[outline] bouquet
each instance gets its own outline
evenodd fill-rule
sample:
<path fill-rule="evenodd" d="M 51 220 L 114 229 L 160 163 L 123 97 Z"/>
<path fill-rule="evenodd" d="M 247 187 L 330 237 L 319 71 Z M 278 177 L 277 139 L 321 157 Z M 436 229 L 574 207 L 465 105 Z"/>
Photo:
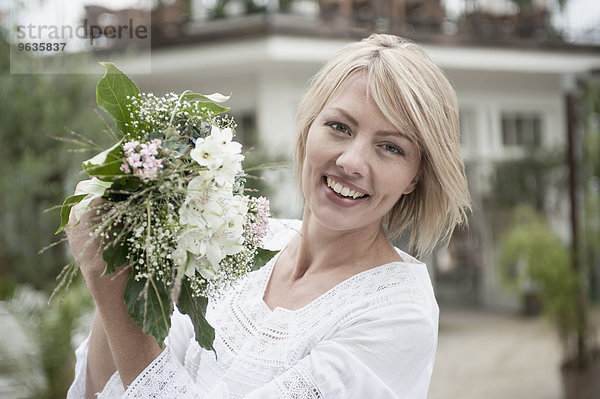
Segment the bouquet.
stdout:
<path fill-rule="evenodd" d="M 229 98 L 218 94 L 204 95 L 188 92 L 178 95 L 171 93 L 161 97 L 141 92 L 132 80 L 110 63 L 102 63 L 107 72 L 98 83 L 96 91 L 97 103 L 115 122 L 116 144 L 83 163 L 83 169 L 91 178 L 62 203 L 60 233 L 67 225 L 71 209 L 78 220 L 85 211 L 96 211 L 100 219 L 92 234 L 102 239 L 106 274 L 115 273 L 116 268 L 126 264 L 132 268 L 123 299 L 133 320 L 148 334 L 154 336 L 161 347 L 170 327 L 170 319 L 175 304 L 182 313 L 189 315 L 194 326 L 196 340 L 202 347 L 213 350 L 214 330 L 204 318 L 209 296 L 215 295 L 252 270 L 263 265 L 275 253 L 259 248 L 266 232 L 269 208 L 267 199 L 247 196 L 244 189 L 245 176 L 242 166 L 241 144 L 233 141 L 235 122 L 222 114 L 229 109 L 218 104 Z M 77 264 L 71 263 L 61 274 L 62 282 L 69 281 L 77 270 Z M 97 210 L 90 205 L 95 198 L 105 199 Z"/>

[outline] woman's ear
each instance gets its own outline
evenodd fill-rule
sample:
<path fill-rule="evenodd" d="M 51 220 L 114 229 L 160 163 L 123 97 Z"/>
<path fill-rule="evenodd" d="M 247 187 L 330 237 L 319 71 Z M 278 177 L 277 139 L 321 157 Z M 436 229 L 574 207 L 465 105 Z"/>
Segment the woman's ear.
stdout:
<path fill-rule="evenodd" d="M 421 154 L 421 157 L 417 171 L 413 179 L 409 185 L 407 186 L 403 192 L 403 194 L 408 194 L 412 193 L 415 189 L 421 177 L 421 176 L 424 172 L 424 168 L 426 165 L 425 163 L 423 154 Z"/>
<path fill-rule="evenodd" d="M 420 173 L 418 173 L 413 179 L 409 185 L 407 186 L 403 192 L 404 195 L 409 194 L 414 191 L 414 188 L 415 190 L 417 183 L 418 185 L 419 177 Z"/>

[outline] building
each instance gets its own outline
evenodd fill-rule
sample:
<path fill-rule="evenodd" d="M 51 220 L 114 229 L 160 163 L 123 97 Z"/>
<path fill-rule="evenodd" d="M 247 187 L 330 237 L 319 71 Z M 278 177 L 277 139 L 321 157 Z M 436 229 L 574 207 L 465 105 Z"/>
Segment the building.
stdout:
<path fill-rule="evenodd" d="M 499 164 L 510 160 L 529 159 L 534 149 L 561 150 L 566 148 L 568 119 L 564 100 L 582 79 L 600 71 L 600 41 L 586 45 L 569 43 L 551 22 L 552 8 L 547 1 L 458 1 L 460 12 L 452 16 L 447 11 L 447 3 L 440 0 L 291 0 L 243 2 L 231 0 L 203 1 L 176 1 L 162 2 L 152 11 L 152 74 L 135 76 L 142 90 L 157 93 L 190 90 L 206 93 L 219 92 L 232 95 L 228 103 L 239 125 L 240 140 L 255 147 L 259 158 L 270 161 L 291 160 L 295 108 L 309 79 L 332 53 L 345 44 L 376 31 L 393 33 L 408 37 L 422 44 L 435 62 L 443 68 L 457 91 L 460 107 L 464 156 L 475 206 L 470 231 L 457 233 L 448 249 L 440 251 L 429 261 L 440 301 L 516 308 L 517 299 L 504 293 L 495 266 L 499 239 L 507 224 L 507 211 L 494 206 L 499 182 L 497 174 Z M 297 196 L 292 170 L 288 168 L 264 171 L 270 182 L 273 209 L 278 217 L 300 217 L 300 205 L 294 205 Z M 570 238 L 569 201 L 566 190 L 550 185 L 537 205 L 551 214 L 553 227 L 567 242 Z M 126 71 L 136 71 L 136 57 L 124 56 L 117 63 Z M 87 13 L 90 19 L 99 16 Z"/>

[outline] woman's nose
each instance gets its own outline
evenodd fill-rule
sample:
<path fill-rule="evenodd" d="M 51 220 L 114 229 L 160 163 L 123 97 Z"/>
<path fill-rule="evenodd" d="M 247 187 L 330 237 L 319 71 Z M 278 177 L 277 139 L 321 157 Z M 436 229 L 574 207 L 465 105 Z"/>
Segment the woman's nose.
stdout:
<path fill-rule="evenodd" d="M 347 175 L 359 175 L 363 176 L 367 174 L 368 164 L 369 150 L 367 146 L 356 139 L 345 144 L 342 148 L 340 153 L 336 161 L 336 165 L 342 168 Z"/>

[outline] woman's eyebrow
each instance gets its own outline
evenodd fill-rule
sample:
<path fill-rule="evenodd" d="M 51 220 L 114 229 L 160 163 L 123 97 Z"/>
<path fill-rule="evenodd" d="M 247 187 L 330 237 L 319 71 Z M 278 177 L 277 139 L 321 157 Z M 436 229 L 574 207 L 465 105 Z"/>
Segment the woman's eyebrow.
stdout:
<path fill-rule="evenodd" d="M 357 127 L 359 125 L 357 120 L 353 117 L 346 111 L 343 109 L 338 107 L 334 107 L 333 110 L 337 111 L 350 121 L 350 123 Z"/>
<path fill-rule="evenodd" d="M 375 134 L 382 136 L 395 136 L 412 141 L 409 136 L 401 132 L 397 131 L 379 131 Z"/>
<path fill-rule="evenodd" d="M 399 131 L 389 131 L 380 131 L 376 132 L 377 135 L 384 136 L 395 136 L 411 141 L 413 140 L 407 135 Z M 337 107 L 333 107 L 332 109 L 342 114 L 346 118 L 348 119 L 350 123 L 356 127 L 360 126 L 357 120 L 345 110 L 342 108 Z"/>

